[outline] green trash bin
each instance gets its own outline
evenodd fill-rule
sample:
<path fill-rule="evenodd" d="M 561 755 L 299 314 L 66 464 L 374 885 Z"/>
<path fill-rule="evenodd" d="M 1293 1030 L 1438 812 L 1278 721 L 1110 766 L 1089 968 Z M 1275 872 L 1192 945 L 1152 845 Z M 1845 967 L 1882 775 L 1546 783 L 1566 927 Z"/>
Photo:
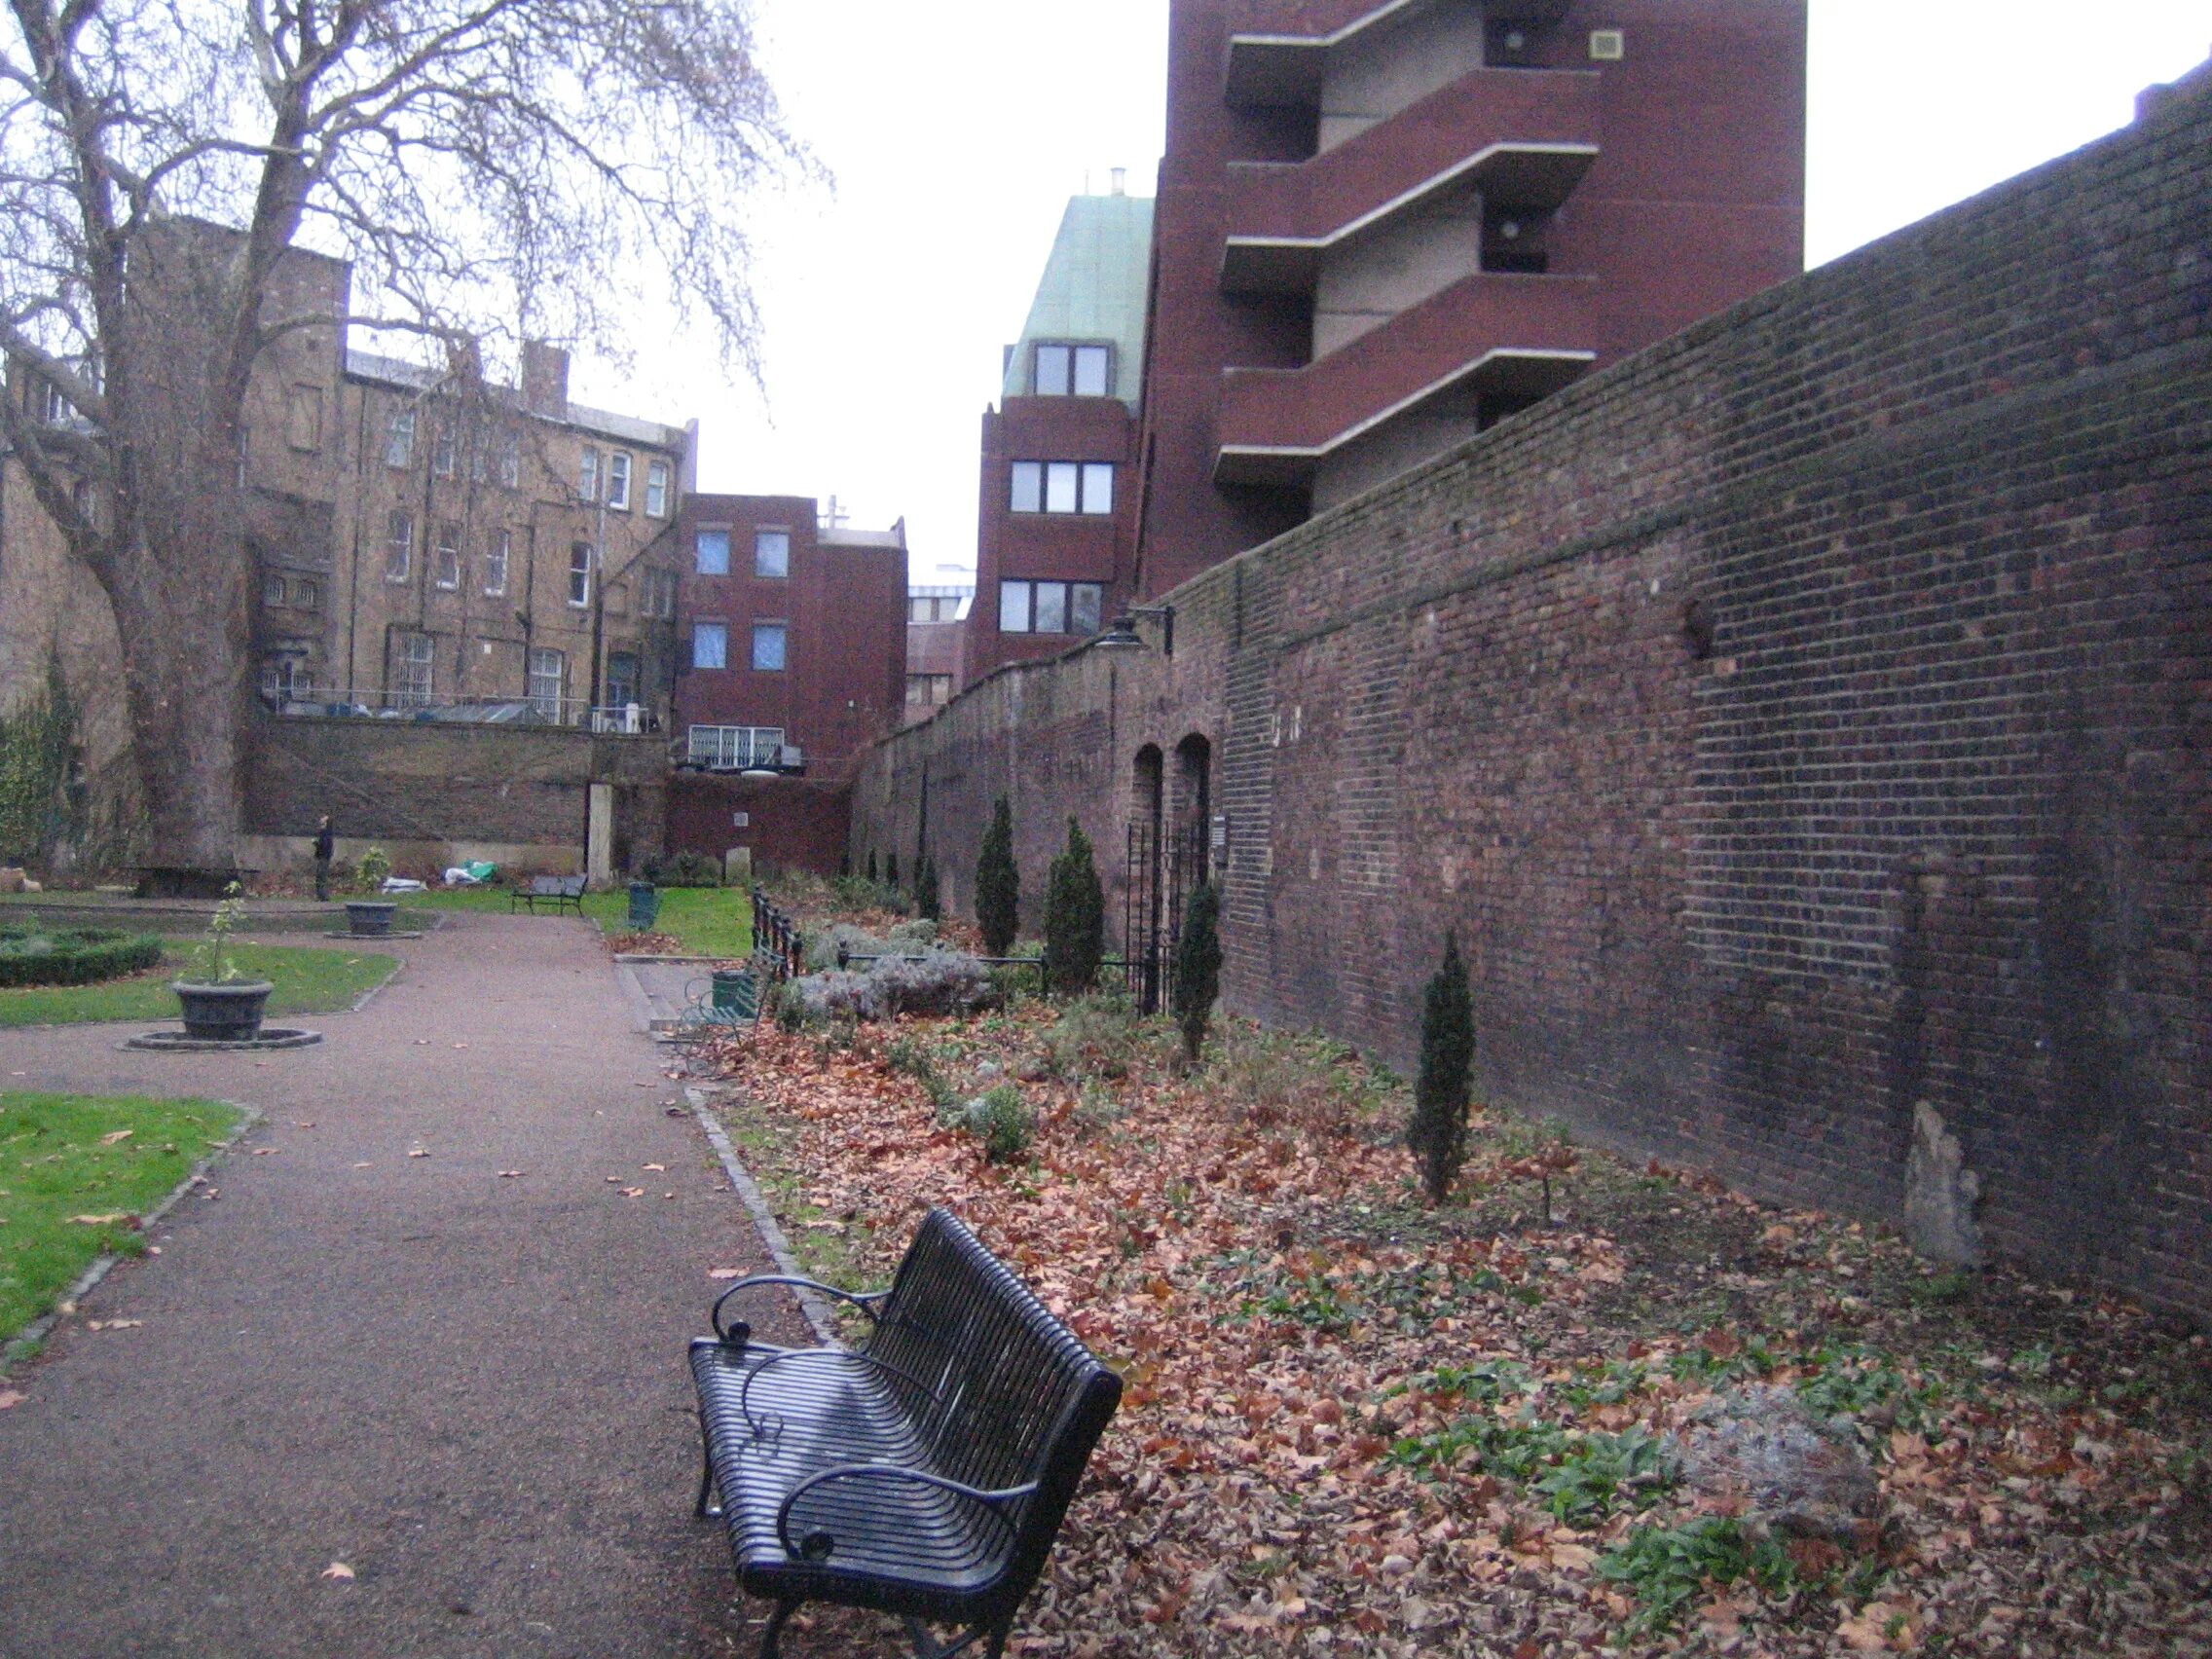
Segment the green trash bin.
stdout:
<path fill-rule="evenodd" d="M 628 921 L 633 932 L 648 932 L 656 923 L 660 901 L 656 886 L 645 881 L 632 881 L 628 886 L 629 902 Z"/>

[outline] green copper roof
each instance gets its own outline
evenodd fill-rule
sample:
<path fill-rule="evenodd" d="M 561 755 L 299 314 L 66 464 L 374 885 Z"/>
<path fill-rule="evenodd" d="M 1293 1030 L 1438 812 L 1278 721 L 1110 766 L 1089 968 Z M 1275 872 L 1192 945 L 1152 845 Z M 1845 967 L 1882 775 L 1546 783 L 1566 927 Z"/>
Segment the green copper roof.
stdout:
<path fill-rule="evenodd" d="M 1134 409 L 1140 401 L 1154 201 L 1123 196 L 1079 196 L 1070 200 L 1019 343 L 1008 362 L 1003 390 L 1005 396 L 1029 395 L 1037 342 L 1108 343 L 1114 347 L 1114 393 Z"/>

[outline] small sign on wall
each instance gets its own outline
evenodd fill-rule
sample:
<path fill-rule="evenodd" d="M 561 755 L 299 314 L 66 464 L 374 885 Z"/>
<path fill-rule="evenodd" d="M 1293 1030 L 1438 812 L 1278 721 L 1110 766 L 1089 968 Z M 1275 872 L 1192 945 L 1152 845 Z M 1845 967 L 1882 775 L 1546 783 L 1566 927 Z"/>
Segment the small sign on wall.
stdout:
<path fill-rule="evenodd" d="M 740 829 L 750 828 L 750 813 L 742 811 L 732 814 L 733 827 Z"/>

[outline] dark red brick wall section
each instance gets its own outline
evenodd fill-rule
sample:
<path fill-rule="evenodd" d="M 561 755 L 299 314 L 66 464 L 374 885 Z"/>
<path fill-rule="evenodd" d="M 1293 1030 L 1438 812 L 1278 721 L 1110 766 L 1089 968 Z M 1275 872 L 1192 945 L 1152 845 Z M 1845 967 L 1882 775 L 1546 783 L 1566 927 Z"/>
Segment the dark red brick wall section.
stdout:
<path fill-rule="evenodd" d="M 749 780 L 734 776 L 680 773 L 672 780 L 668 794 L 667 847 L 671 853 L 697 852 L 721 861 L 732 847 L 751 847 L 756 868 L 763 866 L 833 876 L 839 873 L 849 833 L 851 793 L 848 785 L 799 779 Z"/>
<path fill-rule="evenodd" d="M 869 756 L 857 784 L 851 848 L 911 854 L 926 833 L 963 910 L 992 796 L 1013 795 L 1026 893 L 1034 899 L 1072 812 L 1101 844 L 1118 934 L 1124 827 L 1149 811 L 1138 756 L 1203 734 L 1227 834 L 1226 993 L 1234 1007 L 1276 1022 L 1316 1025 L 1410 1064 L 1421 984 L 1454 929 L 1474 972 L 1484 1093 L 1606 1144 L 1714 1171 L 1775 1198 L 1898 1218 L 1916 1105 L 1939 1114 L 1983 1187 L 1978 1220 L 1992 1247 L 2212 1314 L 2212 89 L 2201 76 L 2133 128 L 1624 360 L 1429 466 L 1175 589 L 1176 655 L 1096 650 L 1002 673 Z"/>

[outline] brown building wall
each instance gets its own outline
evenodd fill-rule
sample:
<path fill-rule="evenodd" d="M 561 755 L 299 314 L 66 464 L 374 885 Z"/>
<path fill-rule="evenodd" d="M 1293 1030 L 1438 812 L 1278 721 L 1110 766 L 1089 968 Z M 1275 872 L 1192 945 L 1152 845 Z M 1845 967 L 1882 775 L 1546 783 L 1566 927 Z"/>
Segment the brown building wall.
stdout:
<path fill-rule="evenodd" d="M 857 790 L 852 849 L 914 846 L 923 802 L 950 902 L 964 909 L 991 797 L 1013 795 L 1029 914 L 1068 814 L 1088 825 L 1118 893 L 1124 825 L 1151 812 L 1142 768 L 1198 734 L 1210 746 L 1209 808 L 1225 821 L 1227 999 L 1271 1022 L 1318 1025 L 1407 1064 L 1415 1051 L 1421 983 L 1456 929 L 1473 973 L 1484 1094 L 1620 1147 L 1715 1170 L 1769 1196 L 1899 1218 L 1917 1106 L 1939 1115 L 1983 1185 L 1980 1223 L 1994 1245 L 2206 1314 L 2212 1305 L 2212 81 L 2129 130 L 1776 290 L 1589 380 L 1430 465 L 1177 589 L 1176 654 L 1097 651 L 1001 675 L 876 752 Z"/>
<path fill-rule="evenodd" d="M 761 782 L 736 777 L 679 774 L 670 784 L 666 844 L 670 853 L 698 852 L 721 860 L 734 848 L 750 848 L 757 869 L 786 867 L 832 877 L 840 872 L 850 831 L 851 785 L 792 778 Z"/>
<path fill-rule="evenodd" d="M 1568 355 L 1539 368 L 1503 362 L 1313 463 L 1268 481 L 1216 479 L 1223 445 L 1306 446 L 1358 428 L 1495 349 L 1585 352 L 1600 367 L 1802 270 L 1805 0 L 1567 0 L 1518 70 L 1487 66 L 1475 8 L 1439 8 L 1373 32 L 1382 40 L 1305 104 L 1255 105 L 1224 97 L 1233 34 L 1322 36 L 1379 12 L 1378 5 L 1279 0 L 1176 0 L 1171 9 L 1167 140 L 1160 184 L 1146 388 L 1140 585 L 1154 595 L 1303 521 L 1314 500 L 1337 501 L 1450 446 L 1581 366 Z M 1356 189 L 1457 132 L 1467 155 L 1489 143 L 1466 113 L 1495 108 L 1498 142 L 1587 141 L 1599 152 L 1542 230 L 1550 264 L 1545 276 L 1487 275 L 1474 261 L 1486 190 L 1504 200 L 1505 184 L 1487 172 L 1322 254 L 1304 291 L 1232 291 L 1224 276 L 1227 237 L 1271 232 L 1314 236 L 1360 218 Z M 1621 62 L 1593 62 L 1590 32 L 1619 28 L 1627 39 Z M 1269 224 L 1269 194 L 1305 206 L 1311 223 Z M 1331 150 L 1357 145 L 1358 166 L 1328 166 Z"/>
<path fill-rule="evenodd" d="M 683 647 L 677 698 L 677 741 L 681 747 L 695 724 L 781 728 L 785 743 L 801 749 L 809 777 L 830 780 L 848 775 L 854 754 L 898 725 L 903 704 L 906 645 L 906 556 L 903 543 L 866 544 L 850 533 L 828 531 L 818 525 L 816 502 L 806 498 L 702 495 L 688 498 L 675 540 L 683 563 L 681 608 Z M 727 666 L 719 670 L 692 668 L 688 644 L 700 622 L 721 623 L 728 629 Z M 787 626 L 786 668 L 759 672 L 751 665 L 754 625 L 776 622 Z M 701 530 L 724 530 L 731 539 L 727 575 L 700 574 L 696 550 Z M 758 575 L 756 537 L 765 530 L 790 536 L 787 577 Z"/>

